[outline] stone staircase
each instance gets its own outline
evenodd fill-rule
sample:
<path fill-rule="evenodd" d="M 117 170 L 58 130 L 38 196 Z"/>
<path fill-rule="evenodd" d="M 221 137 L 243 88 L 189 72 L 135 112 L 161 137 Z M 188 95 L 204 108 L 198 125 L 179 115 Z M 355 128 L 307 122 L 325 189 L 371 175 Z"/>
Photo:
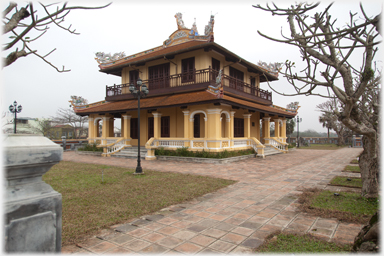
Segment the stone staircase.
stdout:
<path fill-rule="evenodd" d="M 271 146 L 265 145 L 264 152 L 264 154 L 265 156 L 277 154 L 281 154 L 284 153 L 280 151 Z"/>
<path fill-rule="evenodd" d="M 125 148 L 118 152 L 110 156 L 115 157 L 126 158 L 137 159 L 138 151 L 137 146 L 135 146 L 131 147 Z M 140 147 L 140 158 L 144 160 L 147 153 L 147 149 L 144 147 Z"/>

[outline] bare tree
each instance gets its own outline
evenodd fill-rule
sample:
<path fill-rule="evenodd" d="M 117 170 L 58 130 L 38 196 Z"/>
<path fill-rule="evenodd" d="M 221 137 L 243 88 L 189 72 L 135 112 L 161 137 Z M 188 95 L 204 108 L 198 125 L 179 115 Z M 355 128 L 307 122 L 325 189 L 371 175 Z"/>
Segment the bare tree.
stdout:
<path fill-rule="evenodd" d="M 52 120 L 41 118 L 36 120 L 36 125 L 34 126 L 34 130 L 39 133 L 43 134 L 44 136 L 49 138 L 51 139 L 53 135 L 53 127 Z"/>
<path fill-rule="evenodd" d="M 293 118 L 286 121 L 286 133 L 287 135 L 291 135 L 294 131 L 296 125 L 295 118 Z"/>
<path fill-rule="evenodd" d="M 375 74 L 376 70 L 374 57 L 378 49 L 381 14 L 369 18 L 360 3 L 361 18 L 355 13 L 350 13 L 350 19 L 343 28 L 336 27 L 336 20 L 331 18 L 329 11 L 333 4 L 328 5 L 321 13 L 313 11 L 320 3 L 313 4 L 299 3 L 286 8 L 281 8 L 276 5 L 263 7 L 259 5 L 253 6 L 258 9 L 269 12 L 273 15 L 286 16 L 290 32 L 289 36 L 282 35 L 282 39 L 272 38 L 258 31 L 260 35 L 268 39 L 297 47 L 305 64 L 305 68 L 297 74 L 295 70 L 295 62 L 285 61 L 285 69 L 279 71 L 295 89 L 295 93 L 290 95 L 316 95 L 328 98 L 338 98 L 341 103 L 341 108 L 334 111 L 339 121 L 354 132 L 363 135 L 364 150 L 360 158 L 360 165 L 363 183 L 362 196 L 368 197 L 378 197 L 380 146 L 379 117 L 379 102 L 380 80 L 376 80 Z M 359 58 L 360 65 L 352 64 L 352 57 Z M 362 112 L 368 109 L 372 112 Z M 365 100 L 370 97 L 370 101 Z"/>
<path fill-rule="evenodd" d="M 86 116 L 82 116 L 76 115 L 72 108 L 67 109 L 61 108 L 59 108 L 56 114 L 56 116 L 51 118 L 55 124 L 68 125 L 70 125 L 73 129 L 74 139 L 78 139 L 83 135 L 87 136 L 87 133 L 88 129 L 84 125 L 88 123 L 88 117 Z"/>
<path fill-rule="evenodd" d="M 340 101 L 336 99 L 329 99 L 329 100 L 323 103 L 316 106 L 317 109 L 323 113 L 319 116 L 319 122 L 322 123 L 323 127 L 328 128 L 328 138 L 329 136 L 329 129 L 331 129 L 335 131 L 338 137 L 338 146 L 346 145 L 345 144 L 345 140 L 348 136 L 352 136 L 351 130 L 347 128 L 343 123 L 338 120 L 338 116 L 334 114 L 334 111 L 342 106 Z"/>
<path fill-rule="evenodd" d="M 59 72 L 66 72 L 70 71 L 63 66 L 61 70 L 47 60 L 47 57 L 57 49 L 55 48 L 46 54 L 42 55 L 38 54 L 36 50 L 32 49 L 30 43 L 42 37 L 49 29 L 49 25 L 53 24 L 66 31 L 72 34 L 79 35 L 76 30 L 71 28 L 72 24 L 65 28 L 62 24 L 71 10 L 80 9 L 86 10 L 93 9 L 100 9 L 108 6 L 112 3 L 102 6 L 95 7 L 75 6 L 68 6 L 65 2 L 60 8 L 58 3 L 50 4 L 47 5 L 40 3 L 42 10 L 39 18 L 38 13 L 32 2 L 19 9 L 16 2 L 10 2 L 9 6 L 3 11 L 3 21 L 4 25 L 3 30 L 3 34 L 11 33 L 12 34 L 9 38 L 9 42 L 6 42 L 3 51 L 10 50 L 10 52 L 7 57 L 3 58 L 3 67 L 8 66 L 15 62 L 18 58 L 27 56 L 32 54 L 38 57 L 54 68 Z M 37 32 L 35 35 L 32 31 Z"/>

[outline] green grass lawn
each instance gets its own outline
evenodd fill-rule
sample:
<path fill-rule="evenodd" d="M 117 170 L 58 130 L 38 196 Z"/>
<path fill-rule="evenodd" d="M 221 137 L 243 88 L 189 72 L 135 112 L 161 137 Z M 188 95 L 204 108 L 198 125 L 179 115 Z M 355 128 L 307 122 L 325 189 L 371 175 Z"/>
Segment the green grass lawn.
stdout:
<path fill-rule="evenodd" d="M 317 238 L 310 235 L 302 235 L 286 233 L 279 233 L 274 235 L 263 244 L 263 245 L 256 249 L 256 253 L 262 252 L 271 253 L 323 253 L 350 252 L 353 246 L 346 244 L 339 244 L 332 242 L 328 242 Z"/>
<path fill-rule="evenodd" d="M 62 161 L 43 176 L 43 180 L 50 185 L 57 191 L 62 194 L 62 206 L 63 210 L 62 227 L 62 244 L 65 245 L 79 242 L 95 234 L 100 230 L 136 217 L 152 213 L 171 205 L 183 202 L 227 186 L 236 182 L 233 181 L 202 176 L 144 170 L 144 175 L 133 175 L 134 169 L 90 164 L 67 162 Z M 104 175 L 102 183 L 102 170 Z"/>
<path fill-rule="evenodd" d="M 379 205 L 378 199 L 374 198 L 372 199 L 368 199 L 361 197 L 360 193 L 344 192 L 338 192 L 338 195 L 335 195 L 335 192 L 326 190 L 314 189 L 306 189 L 300 196 L 298 201 L 300 204 L 299 209 L 304 212 L 309 213 L 312 215 L 324 218 L 336 218 L 341 221 L 356 223 L 365 224 L 378 209 Z"/>
<path fill-rule="evenodd" d="M 340 176 L 335 176 L 330 182 L 331 185 L 336 185 L 350 187 L 354 187 L 361 188 L 362 186 L 362 182 L 361 178 L 352 177 Z"/>
<path fill-rule="evenodd" d="M 333 191 L 323 191 L 317 195 L 312 201 L 311 206 L 317 208 L 327 209 L 350 213 L 357 216 L 360 215 L 373 215 L 377 211 L 378 205 L 377 199 L 368 199 L 361 197 L 360 193 L 339 192 L 339 196 L 335 196 Z"/>
<path fill-rule="evenodd" d="M 349 172 L 360 173 L 360 168 L 359 166 L 355 166 L 347 165 L 344 169 L 344 171 Z"/>
<path fill-rule="evenodd" d="M 353 161 L 352 159 L 350 163 L 353 164 L 359 164 L 358 160 L 357 159 L 353 159 Z"/>
<path fill-rule="evenodd" d="M 308 149 L 325 150 L 335 150 L 346 147 L 347 146 L 338 146 L 335 144 L 310 144 L 310 146 L 301 146 L 297 149 Z"/>

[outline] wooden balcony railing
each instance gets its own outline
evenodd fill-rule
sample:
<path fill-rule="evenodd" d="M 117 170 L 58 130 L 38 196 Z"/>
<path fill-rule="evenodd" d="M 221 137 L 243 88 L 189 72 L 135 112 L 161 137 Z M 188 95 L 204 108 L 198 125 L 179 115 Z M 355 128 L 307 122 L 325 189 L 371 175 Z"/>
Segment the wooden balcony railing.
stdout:
<path fill-rule="evenodd" d="M 168 76 L 169 77 L 158 77 L 142 81 L 148 86 L 149 91 L 153 95 L 160 93 L 177 91 L 185 88 L 192 89 L 195 85 L 197 89 L 202 87 L 197 85 L 215 85 L 217 74 L 218 76 L 218 71 L 207 68 L 209 69 L 196 70 Z M 258 98 L 268 102 L 272 102 L 272 93 L 239 80 L 227 75 L 223 75 L 223 79 L 224 91 L 232 92 L 241 96 L 249 96 Z M 117 96 L 125 95 L 123 94 L 129 95 L 129 83 L 118 85 L 106 86 L 106 101 L 109 97 L 112 101 Z M 119 97 L 117 98 L 121 99 L 123 98 Z"/>

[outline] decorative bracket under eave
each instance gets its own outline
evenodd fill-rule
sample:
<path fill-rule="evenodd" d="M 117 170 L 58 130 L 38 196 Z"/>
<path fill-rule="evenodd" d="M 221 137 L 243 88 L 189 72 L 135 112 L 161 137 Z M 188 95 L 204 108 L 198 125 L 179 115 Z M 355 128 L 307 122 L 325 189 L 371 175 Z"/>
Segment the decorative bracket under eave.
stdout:
<path fill-rule="evenodd" d="M 207 93 L 208 92 L 214 95 L 218 98 L 223 98 L 224 94 L 223 85 L 222 74 L 223 70 L 220 70 L 218 75 L 216 79 L 216 86 L 209 85 L 207 89 Z"/>

